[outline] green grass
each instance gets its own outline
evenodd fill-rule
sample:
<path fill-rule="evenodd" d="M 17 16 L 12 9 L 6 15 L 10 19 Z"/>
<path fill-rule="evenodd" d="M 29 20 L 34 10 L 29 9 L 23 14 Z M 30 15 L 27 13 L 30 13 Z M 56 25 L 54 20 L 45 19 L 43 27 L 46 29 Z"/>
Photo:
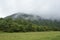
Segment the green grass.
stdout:
<path fill-rule="evenodd" d="M 32 32 L 20 33 L 2 33 L 4 32 L 0 33 L 0 40 L 60 40 L 60 32 Z"/>

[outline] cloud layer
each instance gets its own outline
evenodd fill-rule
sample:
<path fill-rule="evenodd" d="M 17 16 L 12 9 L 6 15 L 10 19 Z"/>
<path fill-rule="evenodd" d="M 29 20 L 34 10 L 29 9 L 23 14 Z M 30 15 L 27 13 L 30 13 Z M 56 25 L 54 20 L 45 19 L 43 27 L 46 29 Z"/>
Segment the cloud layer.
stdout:
<path fill-rule="evenodd" d="M 19 12 L 31 13 L 39 15 L 45 18 L 52 18 L 59 19 L 60 17 L 60 0 L 0 0 L 0 17 L 4 17 L 8 15 L 10 15 L 14 13 Z"/>

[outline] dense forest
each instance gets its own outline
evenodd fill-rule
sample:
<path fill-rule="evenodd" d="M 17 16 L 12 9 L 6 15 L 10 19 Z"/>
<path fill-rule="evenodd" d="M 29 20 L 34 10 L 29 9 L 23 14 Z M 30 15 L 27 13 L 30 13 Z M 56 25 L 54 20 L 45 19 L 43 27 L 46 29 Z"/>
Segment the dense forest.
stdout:
<path fill-rule="evenodd" d="M 6 18 L 8 19 L 2 18 L 0 18 L 0 31 L 7 32 L 34 32 L 47 31 L 60 31 L 60 21 L 54 20 L 55 21 L 45 19 L 44 21 L 44 19 L 42 20 L 36 21 L 38 20 L 30 21 L 31 20 L 18 19 L 13 20 L 12 18 Z"/>

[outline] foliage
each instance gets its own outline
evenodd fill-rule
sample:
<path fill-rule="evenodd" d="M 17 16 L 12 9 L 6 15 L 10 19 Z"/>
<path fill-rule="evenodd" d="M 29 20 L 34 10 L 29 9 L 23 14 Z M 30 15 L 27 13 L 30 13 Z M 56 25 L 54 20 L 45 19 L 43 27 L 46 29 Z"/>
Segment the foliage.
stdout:
<path fill-rule="evenodd" d="M 33 21 L 21 19 L 18 19 L 14 20 L 11 18 L 3 19 L 5 18 L 0 18 L 0 31 L 9 32 L 31 32 L 44 31 L 60 31 L 60 20 L 59 22 L 55 20 L 56 21 L 49 20 L 45 20 L 43 19 L 44 20 L 35 21 L 37 20 Z"/>

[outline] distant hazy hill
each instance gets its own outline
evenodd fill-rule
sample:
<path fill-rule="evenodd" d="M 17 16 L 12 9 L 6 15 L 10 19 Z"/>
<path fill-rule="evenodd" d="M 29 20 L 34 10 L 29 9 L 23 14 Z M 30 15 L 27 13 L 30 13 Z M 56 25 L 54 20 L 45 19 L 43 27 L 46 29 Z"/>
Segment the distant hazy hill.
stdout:
<path fill-rule="evenodd" d="M 37 15 L 32 14 L 20 13 L 17 13 L 10 15 L 4 18 L 11 18 L 15 20 L 20 19 L 18 20 L 23 19 L 21 20 L 25 19 L 23 20 L 29 20 L 33 22 L 31 23 L 40 24 L 38 25 L 44 24 L 48 24 L 53 23 L 58 20 L 46 19 L 45 19 Z"/>
<path fill-rule="evenodd" d="M 43 19 L 39 16 L 30 14 L 20 13 L 16 13 L 14 14 L 13 14 L 9 16 L 5 17 L 6 18 L 18 19 L 22 19 L 34 21 L 32 20 L 39 20 Z"/>
<path fill-rule="evenodd" d="M 3 19 L 0 18 L 0 31 L 2 28 L 2 31 L 11 32 L 25 32 L 38 31 L 60 31 L 60 21 L 54 20 L 53 21 L 50 19 L 45 19 L 37 15 L 30 14 L 20 13 L 17 13 L 10 15 L 6 17 Z M 11 18 L 12 18 L 12 19 L 11 20 Z"/>

